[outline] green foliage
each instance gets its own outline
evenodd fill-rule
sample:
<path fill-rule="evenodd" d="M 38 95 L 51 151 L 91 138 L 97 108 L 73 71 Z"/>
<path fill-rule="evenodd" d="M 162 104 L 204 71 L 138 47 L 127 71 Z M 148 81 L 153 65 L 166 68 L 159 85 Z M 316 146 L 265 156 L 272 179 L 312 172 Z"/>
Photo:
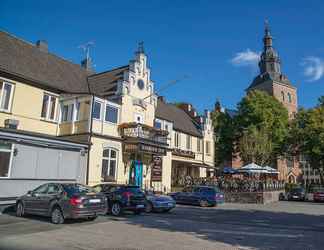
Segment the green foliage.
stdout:
<path fill-rule="evenodd" d="M 255 126 L 257 130 L 262 132 L 268 139 L 272 146 L 271 154 L 272 158 L 276 158 L 277 156 L 281 154 L 281 150 L 288 132 L 288 112 L 286 108 L 276 99 L 265 92 L 256 90 L 251 92 L 245 97 L 242 100 L 238 105 L 238 115 L 236 118 L 236 122 L 238 134 L 239 138 L 240 138 L 244 135 L 244 131 L 249 130 L 251 126 Z"/>
<path fill-rule="evenodd" d="M 320 175 L 321 179 L 321 183 L 324 184 L 324 105 L 320 105 L 312 109 L 307 110 L 301 109 L 298 113 L 295 120 L 291 124 L 288 140 L 289 145 L 288 150 L 291 154 L 299 155 L 300 154 L 305 156 L 308 162 L 313 169 L 317 169 Z"/>
<path fill-rule="evenodd" d="M 270 163 L 273 149 L 271 139 L 270 139 L 266 129 L 262 128 L 258 130 L 255 126 L 251 125 L 248 129 L 243 132 L 243 136 L 239 139 L 238 147 L 242 161 L 246 163 L 250 163 L 253 162 L 262 166 Z"/>
<path fill-rule="evenodd" d="M 216 140 L 215 147 L 215 162 L 216 166 L 221 165 L 224 161 L 228 161 L 232 159 L 232 153 L 234 149 L 235 128 L 234 123 L 231 117 L 226 113 L 220 112 L 219 110 L 215 110 L 212 114 L 212 118 Z"/>

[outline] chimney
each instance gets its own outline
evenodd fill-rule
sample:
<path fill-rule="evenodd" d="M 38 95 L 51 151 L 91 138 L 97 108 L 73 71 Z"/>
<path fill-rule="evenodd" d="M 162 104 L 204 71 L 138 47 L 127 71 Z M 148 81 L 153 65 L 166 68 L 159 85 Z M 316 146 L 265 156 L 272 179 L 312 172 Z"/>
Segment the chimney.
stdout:
<path fill-rule="evenodd" d="M 85 58 L 85 59 L 81 61 L 81 67 L 89 71 L 92 71 L 92 64 L 91 59 L 92 58 L 89 57 Z"/>
<path fill-rule="evenodd" d="M 165 103 L 165 97 L 163 96 L 158 96 L 158 100 L 159 100 L 164 103 Z"/>
<path fill-rule="evenodd" d="M 44 40 L 39 40 L 36 42 L 36 46 L 40 51 L 44 52 L 48 52 L 48 45 L 46 41 Z"/>

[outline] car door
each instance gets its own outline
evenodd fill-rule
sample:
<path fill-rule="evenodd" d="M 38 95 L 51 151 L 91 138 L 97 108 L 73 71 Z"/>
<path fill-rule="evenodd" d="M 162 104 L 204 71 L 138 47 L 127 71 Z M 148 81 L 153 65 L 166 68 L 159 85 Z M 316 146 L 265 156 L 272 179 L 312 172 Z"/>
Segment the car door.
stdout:
<path fill-rule="evenodd" d="M 188 195 L 188 202 L 191 204 L 195 204 L 193 205 L 199 204 L 201 197 L 201 189 L 198 187 L 194 187 L 190 195 L 189 197 Z"/>
<path fill-rule="evenodd" d="M 48 215 L 53 201 L 61 199 L 60 198 L 61 193 L 62 195 L 62 190 L 60 185 L 55 183 L 51 183 L 49 184 L 48 185 L 47 191 L 46 193 L 39 196 L 39 201 L 40 213 L 46 215 Z"/>
<path fill-rule="evenodd" d="M 26 213 L 35 214 L 41 214 L 42 208 L 41 210 L 40 203 L 40 197 L 47 194 L 48 184 L 43 184 L 34 190 L 28 195 L 28 199 L 26 200 L 25 201 L 25 209 Z"/>
<path fill-rule="evenodd" d="M 186 204 L 190 204 L 190 197 L 192 193 L 192 188 L 190 187 L 188 187 L 184 189 L 183 192 L 180 193 L 180 198 L 179 196 L 180 202 L 181 203 Z"/>

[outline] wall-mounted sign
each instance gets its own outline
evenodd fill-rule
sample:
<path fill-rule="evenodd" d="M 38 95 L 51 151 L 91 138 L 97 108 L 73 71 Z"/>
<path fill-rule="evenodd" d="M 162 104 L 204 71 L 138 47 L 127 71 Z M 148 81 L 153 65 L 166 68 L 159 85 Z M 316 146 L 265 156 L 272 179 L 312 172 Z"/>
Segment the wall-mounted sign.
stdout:
<path fill-rule="evenodd" d="M 151 173 L 151 181 L 162 181 L 162 157 L 158 156 L 153 156 L 153 159 Z"/>
<path fill-rule="evenodd" d="M 157 154 L 160 155 L 166 155 L 166 148 L 163 148 L 147 144 L 137 143 L 139 144 L 129 144 L 125 143 L 124 146 L 124 150 L 125 152 L 134 153 L 138 152 L 139 153 Z"/>
<path fill-rule="evenodd" d="M 172 155 L 173 155 L 189 158 L 195 158 L 195 153 L 191 151 L 183 150 L 177 148 L 173 148 L 175 149 L 172 149 Z"/>

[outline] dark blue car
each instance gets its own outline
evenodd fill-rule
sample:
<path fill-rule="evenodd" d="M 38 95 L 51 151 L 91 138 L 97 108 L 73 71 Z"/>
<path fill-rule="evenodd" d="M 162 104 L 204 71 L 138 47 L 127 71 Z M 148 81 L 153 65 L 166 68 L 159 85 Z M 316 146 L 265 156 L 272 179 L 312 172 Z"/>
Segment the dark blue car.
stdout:
<path fill-rule="evenodd" d="M 178 192 L 172 193 L 169 195 L 179 204 L 198 205 L 202 207 L 213 206 L 214 206 L 218 204 L 224 203 L 224 195 L 217 187 L 213 186 L 194 186 L 190 187 L 186 187 L 182 192 Z"/>

